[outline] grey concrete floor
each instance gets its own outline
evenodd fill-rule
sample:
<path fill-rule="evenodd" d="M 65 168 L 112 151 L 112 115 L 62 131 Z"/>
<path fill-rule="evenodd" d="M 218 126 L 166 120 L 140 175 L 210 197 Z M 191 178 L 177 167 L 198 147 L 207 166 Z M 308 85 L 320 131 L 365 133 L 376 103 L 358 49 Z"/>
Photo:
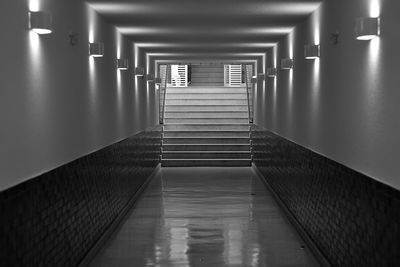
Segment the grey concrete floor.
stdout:
<path fill-rule="evenodd" d="M 304 244 L 258 176 L 252 171 L 251 167 L 222 168 L 190 167 L 186 168 L 162 168 L 112 237 L 92 261 L 91 266 L 241 266 L 319 266 L 307 248 L 301 248 Z"/>

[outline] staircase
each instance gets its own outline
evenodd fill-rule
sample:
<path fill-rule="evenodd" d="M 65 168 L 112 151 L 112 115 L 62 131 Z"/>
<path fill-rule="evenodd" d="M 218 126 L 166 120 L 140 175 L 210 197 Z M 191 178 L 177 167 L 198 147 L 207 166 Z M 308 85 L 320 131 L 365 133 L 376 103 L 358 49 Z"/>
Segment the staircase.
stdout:
<path fill-rule="evenodd" d="M 200 86 L 191 86 L 187 88 L 181 88 L 167 87 L 166 93 L 163 134 L 162 166 L 251 166 L 251 161 L 249 130 L 249 114 L 246 87 Z"/>
<path fill-rule="evenodd" d="M 191 65 L 191 85 L 194 86 L 223 86 L 224 84 L 224 66 L 221 64 L 193 64 L 195 65 Z"/>

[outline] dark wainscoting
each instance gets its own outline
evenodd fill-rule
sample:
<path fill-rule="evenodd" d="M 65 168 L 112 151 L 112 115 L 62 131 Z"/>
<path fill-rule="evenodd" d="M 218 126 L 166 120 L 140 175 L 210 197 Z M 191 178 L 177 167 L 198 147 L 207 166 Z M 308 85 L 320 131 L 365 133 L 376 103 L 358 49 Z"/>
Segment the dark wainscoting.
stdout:
<path fill-rule="evenodd" d="M 251 134 L 254 163 L 269 185 L 316 246 L 332 266 L 392 266 L 400 266 L 400 191 L 394 189 L 288 140 L 259 127 L 254 126 Z"/>
<path fill-rule="evenodd" d="M 0 193 L 0 212 L 1 216 L 0 237 L 0 266 L 77 266 L 130 201 L 159 163 L 159 156 L 161 141 L 161 130 L 157 129 L 143 132 L 78 159 Z"/>

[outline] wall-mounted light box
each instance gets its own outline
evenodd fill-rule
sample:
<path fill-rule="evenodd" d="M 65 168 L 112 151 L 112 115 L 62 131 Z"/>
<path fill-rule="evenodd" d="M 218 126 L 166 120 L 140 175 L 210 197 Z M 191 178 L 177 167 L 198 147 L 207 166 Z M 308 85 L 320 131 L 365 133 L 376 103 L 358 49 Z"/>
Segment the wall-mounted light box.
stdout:
<path fill-rule="evenodd" d="M 94 57 L 103 57 L 104 55 L 104 44 L 102 43 L 89 43 L 89 56 Z"/>
<path fill-rule="evenodd" d="M 147 74 L 146 76 L 146 80 L 149 82 L 153 82 L 155 78 L 154 75 L 155 74 Z"/>
<path fill-rule="evenodd" d="M 52 33 L 52 18 L 51 14 L 46 12 L 40 11 L 36 12 L 30 12 L 28 13 L 29 19 L 29 29 L 37 33 L 38 34 L 48 34 Z"/>
<path fill-rule="evenodd" d="M 142 67 L 136 67 L 134 72 L 135 76 L 143 77 L 145 75 L 144 68 Z"/>
<path fill-rule="evenodd" d="M 358 18 L 356 19 L 355 30 L 356 39 L 359 40 L 371 40 L 379 36 L 380 34 L 380 18 L 374 18 L 368 17 L 366 18 Z"/>
<path fill-rule="evenodd" d="M 267 68 L 267 76 L 270 77 L 276 77 L 277 73 L 277 69 L 275 68 Z"/>
<path fill-rule="evenodd" d="M 257 76 L 258 81 L 262 81 L 265 80 L 265 76 L 266 77 L 264 73 L 258 73 Z"/>
<path fill-rule="evenodd" d="M 283 59 L 281 61 L 281 68 L 284 69 L 293 69 L 293 65 L 294 63 L 293 59 L 287 58 Z"/>
<path fill-rule="evenodd" d="M 129 66 L 129 62 L 128 59 L 117 59 L 117 69 L 120 70 L 127 70 Z"/>
<path fill-rule="evenodd" d="M 155 77 L 154 79 L 154 83 L 158 85 L 160 85 L 162 83 L 162 79 L 159 77 Z"/>
<path fill-rule="evenodd" d="M 257 76 L 253 76 L 250 81 L 250 82 L 254 84 L 257 83 Z"/>
<path fill-rule="evenodd" d="M 320 45 L 305 45 L 304 48 L 304 55 L 305 59 L 315 59 L 320 57 Z"/>

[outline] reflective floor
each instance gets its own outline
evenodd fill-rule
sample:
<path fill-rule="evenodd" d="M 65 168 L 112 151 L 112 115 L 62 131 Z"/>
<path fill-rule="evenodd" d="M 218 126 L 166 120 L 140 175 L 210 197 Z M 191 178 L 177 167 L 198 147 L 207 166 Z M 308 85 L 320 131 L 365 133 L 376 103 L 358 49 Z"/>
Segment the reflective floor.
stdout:
<path fill-rule="evenodd" d="M 162 168 L 158 175 L 152 182 L 120 227 L 92 262 L 90 266 L 248 266 L 319 266 L 304 244 L 277 205 L 259 178 L 249 166 L 241 168 Z"/>

